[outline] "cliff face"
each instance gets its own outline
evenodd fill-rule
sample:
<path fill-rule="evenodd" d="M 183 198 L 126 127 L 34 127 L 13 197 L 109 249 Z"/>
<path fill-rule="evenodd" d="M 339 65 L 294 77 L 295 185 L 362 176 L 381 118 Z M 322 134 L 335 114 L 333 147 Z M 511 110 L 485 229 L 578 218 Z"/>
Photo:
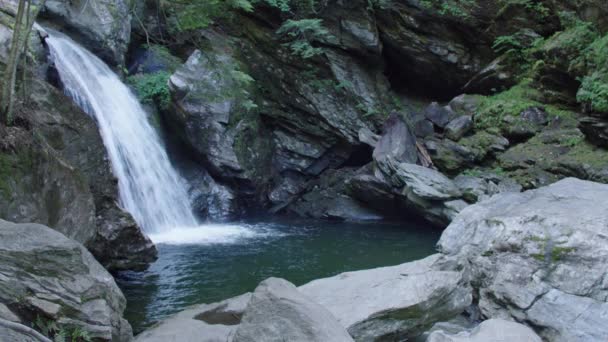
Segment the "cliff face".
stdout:
<path fill-rule="evenodd" d="M 460 174 L 465 193 L 491 194 L 501 190 L 503 181 L 519 183 L 523 188 L 533 188 L 570 176 L 604 182 L 608 180 L 605 121 L 598 106 L 591 105 L 601 92 L 604 69 L 592 56 L 601 50 L 608 26 L 603 16 L 608 10 L 604 2 L 544 2 L 533 5 L 516 1 L 424 2 L 400 0 L 373 7 L 365 1 L 328 1 L 315 14 L 329 34 L 313 37 L 310 42 L 322 52 L 308 59 L 293 54 L 285 37 L 276 33 L 284 19 L 278 10 L 261 6 L 252 14 L 240 14 L 189 36 L 196 46 L 178 36 L 176 54 L 189 56 L 187 62 L 175 71 L 169 82 L 173 101 L 172 107 L 162 113 L 172 135 L 190 148 L 199 164 L 230 192 L 231 213 L 256 206 L 308 216 L 344 219 L 395 215 L 395 206 L 418 207 L 400 196 L 403 189 L 378 178 L 378 160 L 371 155 L 379 136 L 388 129 L 385 121 L 392 112 L 406 122 L 415 137 L 404 143 L 421 156 L 406 162 L 433 166 L 453 179 Z M 378 210 L 362 202 L 361 187 L 343 186 L 355 177 L 365 178 L 390 189 L 398 198 L 390 210 Z M 162 31 L 163 24 L 147 11 L 147 32 Z M 469 203 L 479 196 L 466 196 Z"/>

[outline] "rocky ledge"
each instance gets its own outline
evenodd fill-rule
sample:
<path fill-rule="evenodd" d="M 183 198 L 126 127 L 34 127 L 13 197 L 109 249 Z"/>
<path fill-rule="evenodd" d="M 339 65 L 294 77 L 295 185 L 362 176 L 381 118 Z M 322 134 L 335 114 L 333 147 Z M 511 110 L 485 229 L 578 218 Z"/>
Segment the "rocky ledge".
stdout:
<path fill-rule="evenodd" d="M 489 341 L 495 338 L 517 341 L 600 341 L 608 339 L 608 327 L 604 322 L 608 314 L 607 272 L 604 266 L 608 261 L 608 185 L 568 178 L 550 186 L 521 193 L 503 193 L 482 201 L 463 210 L 444 232 L 438 244 L 439 253 L 422 260 L 395 266 L 347 273 L 311 282 L 297 288 L 283 280 L 271 279 L 264 281 L 254 292 L 218 303 L 200 305 L 178 314 L 137 336 L 136 341 L 253 341 L 263 335 L 265 341 L 282 341 L 281 336 L 291 336 L 290 341 L 347 341 L 344 330 L 356 341 L 399 341 L 405 339 L 419 341 Z"/>
<path fill-rule="evenodd" d="M 37 224 L 14 224 L 0 219 L 0 339 L 10 338 L 5 341 L 49 341 L 32 329 L 44 332 L 47 337 L 74 336 L 77 331 L 95 341 L 128 341 L 132 339 L 131 325 L 122 317 L 126 304 L 126 300 L 112 277 L 82 245 L 47 227 Z"/>

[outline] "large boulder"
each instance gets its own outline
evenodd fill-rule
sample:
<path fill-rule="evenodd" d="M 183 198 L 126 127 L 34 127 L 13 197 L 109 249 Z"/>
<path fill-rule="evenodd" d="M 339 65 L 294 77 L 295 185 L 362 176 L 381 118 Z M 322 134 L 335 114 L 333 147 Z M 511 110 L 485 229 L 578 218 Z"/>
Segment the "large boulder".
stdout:
<path fill-rule="evenodd" d="M 472 302 L 472 292 L 462 272 L 451 270 L 443 270 L 441 255 L 434 255 L 422 260 L 391 267 L 386 267 L 369 270 L 343 273 L 334 277 L 316 280 L 298 288 L 301 292 L 330 311 L 357 341 L 373 341 L 385 339 L 398 340 L 417 336 L 435 322 L 448 319 L 462 312 Z"/>
<path fill-rule="evenodd" d="M 87 332 L 91 338 L 102 341 L 129 341 L 132 337 L 131 326 L 121 317 L 126 305 L 126 300 L 111 276 L 82 245 L 47 227 L 36 224 L 16 224 L 0 220 L 0 302 L 22 323 L 30 323 L 39 318 L 48 322 L 53 322 L 61 329 L 67 330 L 79 328 Z"/>
<path fill-rule="evenodd" d="M 384 131 L 374 150 L 373 155 L 374 160 L 381 160 L 385 158 L 392 158 L 400 162 L 416 164 L 418 160 L 418 153 L 416 145 L 416 137 L 408 125 L 396 114 L 392 114 L 385 123 Z"/>
<path fill-rule="evenodd" d="M 156 249 L 130 216 L 118 205 L 118 187 L 105 151 L 104 145 L 94 120 L 77 107 L 61 93 L 44 82 L 32 79 L 31 85 L 30 110 L 17 118 L 23 124 L 10 127 L 0 126 L 0 184 L 0 217 L 15 222 L 34 222 L 46 225 L 87 246 L 103 265 L 111 270 L 130 269 L 145 269 L 156 257 Z"/>
<path fill-rule="evenodd" d="M 50 20 L 55 24 L 66 28 L 88 48 L 108 62 L 117 65 L 123 64 L 126 52 L 130 41 L 131 23 L 129 1 L 123 0 L 98 0 L 76 1 L 48 0 L 41 14 L 44 18 Z"/>
<path fill-rule="evenodd" d="M 440 251 L 469 265 L 472 279 L 479 292 L 479 307 L 484 316 L 496 318 L 506 317 L 531 325 L 545 339 L 552 341 L 596 341 L 608 339 L 608 327 L 603 323 L 608 316 L 608 293 L 605 284 L 608 275 L 606 269 L 599 266 L 608 263 L 608 246 L 606 239 L 608 235 L 608 185 L 568 178 L 546 187 L 521 193 L 506 193 L 495 196 L 463 210 L 445 231 L 438 244 Z"/>
<path fill-rule="evenodd" d="M 252 295 L 251 293 L 247 293 L 240 296 L 228 299 L 217 303 L 197 305 L 178 313 L 136 336 L 135 341 L 142 342 L 222 342 L 229 341 L 238 327 L 240 323 Z"/>
<path fill-rule="evenodd" d="M 377 174 L 388 181 L 400 196 L 406 199 L 406 205 L 423 217 L 430 221 L 439 225 L 447 225 L 452 219 L 466 204 L 461 200 L 462 195 L 461 191 L 457 188 L 454 182 L 441 173 L 433 169 L 413 164 L 405 163 L 400 163 L 391 158 L 388 158 L 376 163 L 378 170 Z"/>
<path fill-rule="evenodd" d="M 271 278 L 262 282 L 255 290 L 248 304 L 240 325 L 236 331 L 232 340 L 234 342 L 254 342 L 258 341 L 279 342 L 283 341 L 306 342 L 323 342 L 328 341 L 343 342 L 354 341 L 345 329 L 327 309 L 314 302 L 298 291 L 294 285 L 282 279 Z"/>
<path fill-rule="evenodd" d="M 533 330 L 526 326 L 515 322 L 498 319 L 491 319 L 481 323 L 478 327 L 471 331 L 463 332 L 456 334 L 450 334 L 440 330 L 434 332 L 429 335 L 427 342 L 478 342 L 501 341 L 534 342 L 541 342 L 541 339 Z"/>

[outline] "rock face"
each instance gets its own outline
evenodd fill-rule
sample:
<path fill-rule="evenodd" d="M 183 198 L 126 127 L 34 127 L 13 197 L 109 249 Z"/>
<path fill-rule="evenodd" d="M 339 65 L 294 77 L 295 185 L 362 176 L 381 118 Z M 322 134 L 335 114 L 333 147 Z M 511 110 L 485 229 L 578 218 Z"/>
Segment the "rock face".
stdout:
<path fill-rule="evenodd" d="M 101 0 L 79 1 L 48 0 L 41 15 L 54 23 L 64 27 L 83 42 L 87 48 L 111 63 L 117 65 L 124 64 L 124 57 L 130 41 L 131 25 L 129 2 L 124 0 Z"/>
<path fill-rule="evenodd" d="M 543 338 L 552 341 L 587 341 L 604 340 L 608 338 L 608 327 L 601 322 L 608 317 L 608 306 L 605 282 L 607 270 L 596 267 L 608 263 L 606 237 L 608 233 L 608 186 L 600 184 L 569 178 L 543 188 L 522 193 L 508 193 L 499 195 L 463 210 L 443 234 L 438 244 L 440 251 L 470 264 L 473 282 L 478 282 L 479 294 L 479 308 L 485 317 L 509 317 L 534 326 Z"/>
<path fill-rule="evenodd" d="M 148 238 L 143 234 L 130 215 L 119 207 L 117 182 L 113 175 L 95 122 L 64 96 L 44 82 L 33 80 L 31 84 L 31 110 L 19 118 L 23 125 L 11 127 L 0 127 L 4 134 L 0 134 L 0 217 L 15 222 L 35 222 L 44 224 L 87 246 L 103 265 L 111 270 L 130 269 L 143 269 L 156 258 L 156 250 Z"/>
<path fill-rule="evenodd" d="M 327 341 L 344 342 L 353 341 L 345 329 L 332 315 L 329 311 L 300 293 L 294 285 L 282 279 L 271 278 L 262 282 L 255 290 L 247 306 L 241 323 L 234 335 L 232 342 L 249 342 L 262 341 L 275 342 L 286 341 L 303 342 L 322 342 Z"/>
<path fill-rule="evenodd" d="M 59 327 L 71 328 L 79 327 L 88 332 L 92 338 L 104 341 L 129 341 L 132 337 L 131 327 L 122 317 L 126 301 L 112 277 L 82 245 L 45 226 L 34 224 L 14 224 L 0 219 L 0 296 L 0 300 L 14 315 L 24 322 L 32 322 L 38 316 L 57 323 Z"/>
<path fill-rule="evenodd" d="M 524 325 L 513 322 L 500 319 L 491 319 L 481 323 L 477 328 L 470 332 L 464 332 L 456 334 L 447 334 L 442 331 L 438 331 L 434 332 L 428 337 L 427 342 L 478 342 L 501 341 L 536 342 L 542 342 L 541 338 L 531 329 Z"/>
<path fill-rule="evenodd" d="M 434 255 L 422 260 L 397 266 L 356 272 L 349 272 L 333 277 L 314 281 L 298 288 L 302 293 L 329 310 L 357 341 L 372 341 L 390 338 L 400 339 L 417 336 L 428 326 L 437 321 L 450 318 L 463 311 L 472 302 L 471 291 L 461 273 L 457 271 L 441 271 L 441 255 Z"/>

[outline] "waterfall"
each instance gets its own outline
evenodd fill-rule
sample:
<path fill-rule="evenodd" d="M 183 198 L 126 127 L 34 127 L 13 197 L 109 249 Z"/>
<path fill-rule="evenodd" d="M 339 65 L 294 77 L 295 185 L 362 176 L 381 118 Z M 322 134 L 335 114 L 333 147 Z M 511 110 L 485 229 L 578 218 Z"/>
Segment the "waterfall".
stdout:
<path fill-rule="evenodd" d="M 197 221 L 193 215 L 184 180 L 178 174 L 171 164 L 157 133 L 148 121 L 146 113 L 134 94 L 104 62 L 63 34 L 48 29 L 50 35 L 46 40 L 66 93 L 85 111 L 96 119 L 115 175 L 118 179 L 121 205 L 132 214 L 138 224 L 149 234 L 163 234 L 175 229 L 183 229 L 198 226 Z"/>

